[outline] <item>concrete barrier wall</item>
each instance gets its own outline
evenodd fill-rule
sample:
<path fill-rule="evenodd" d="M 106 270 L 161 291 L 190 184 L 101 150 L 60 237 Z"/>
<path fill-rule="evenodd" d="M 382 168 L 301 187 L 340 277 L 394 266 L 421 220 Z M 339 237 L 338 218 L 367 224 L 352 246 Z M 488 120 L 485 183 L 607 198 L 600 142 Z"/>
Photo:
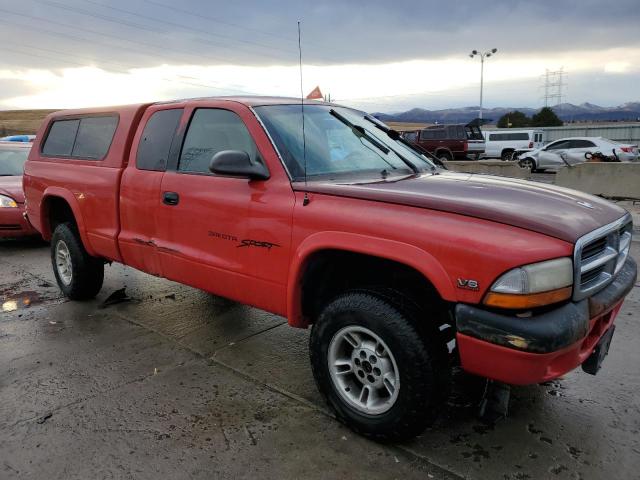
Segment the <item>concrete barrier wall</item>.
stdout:
<path fill-rule="evenodd" d="M 563 167 L 556 175 L 555 185 L 562 186 L 610 198 L 617 198 L 640 199 L 640 163 L 584 163 L 569 167 Z"/>
<path fill-rule="evenodd" d="M 444 162 L 449 170 L 457 172 L 472 173 L 478 173 L 517 178 L 527 178 L 530 174 L 529 170 L 520 167 L 517 162 L 507 161 L 500 161 L 482 160 L 480 161 L 450 161 Z"/>

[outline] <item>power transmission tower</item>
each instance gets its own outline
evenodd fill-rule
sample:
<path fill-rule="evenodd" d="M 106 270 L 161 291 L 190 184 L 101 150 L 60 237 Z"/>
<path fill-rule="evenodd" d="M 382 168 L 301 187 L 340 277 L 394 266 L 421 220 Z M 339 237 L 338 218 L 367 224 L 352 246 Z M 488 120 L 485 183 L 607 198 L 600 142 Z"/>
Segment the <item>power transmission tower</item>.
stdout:
<path fill-rule="evenodd" d="M 566 78 L 567 72 L 564 71 L 564 66 L 559 69 L 561 70 L 551 71 L 547 68 L 543 76 L 544 82 L 544 104 L 546 108 L 552 103 L 556 105 L 562 104 L 563 88 L 567 86 Z M 556 103 L 553 103 L 554 99 Z"/>

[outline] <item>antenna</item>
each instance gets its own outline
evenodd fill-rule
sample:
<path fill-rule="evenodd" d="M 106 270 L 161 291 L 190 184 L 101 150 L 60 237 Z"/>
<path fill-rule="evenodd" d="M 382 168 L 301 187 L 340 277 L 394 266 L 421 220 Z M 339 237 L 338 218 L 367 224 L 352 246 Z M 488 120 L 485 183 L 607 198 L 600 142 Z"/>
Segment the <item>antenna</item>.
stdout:
<path fill-rule="evenodd" d="M 302 60 L 301 37 L 301 22 L 297 21 L 298 37 L 299 61 L 300 90 L 302 125 L 303 149 L 304 174 L 305 190 L 303 203 L 303 207 L 309 204 L 308 192 L 306 191 L 307 185 L 307 171 L 306 148 L 305 126 L 304 107 L 303 75 L 302 74 Z"/>

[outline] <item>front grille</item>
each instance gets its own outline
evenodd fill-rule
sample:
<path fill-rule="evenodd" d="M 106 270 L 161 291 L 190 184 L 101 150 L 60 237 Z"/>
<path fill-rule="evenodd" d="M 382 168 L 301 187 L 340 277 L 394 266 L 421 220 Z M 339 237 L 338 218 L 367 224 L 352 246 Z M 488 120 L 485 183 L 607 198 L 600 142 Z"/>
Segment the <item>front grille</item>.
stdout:
<path fill-rule="evenodd" d="M 600 255 L 604 251 L 607 246 L 607 238 L 603 237 L 588 244 L 584 246 L 582 250 L 581 257 L 582 262 L 596 256 Z"/>
<path fill-rule="evenodd" d="M 21 228 L 21 226 L 17 224 L 0 224 L 0 230 L 20 230 Z"/>
<path fill-rule="evenodd" d="M 632 234 L 631 216 L 627 214 L 619 220 L 596 230 L 580 238 L 576 244 L 574 254 L 574 300 L 580 300 L 589 296 L 600 290 L 610 283 L 623 265 L 628 255 L 630 247 Z"/>

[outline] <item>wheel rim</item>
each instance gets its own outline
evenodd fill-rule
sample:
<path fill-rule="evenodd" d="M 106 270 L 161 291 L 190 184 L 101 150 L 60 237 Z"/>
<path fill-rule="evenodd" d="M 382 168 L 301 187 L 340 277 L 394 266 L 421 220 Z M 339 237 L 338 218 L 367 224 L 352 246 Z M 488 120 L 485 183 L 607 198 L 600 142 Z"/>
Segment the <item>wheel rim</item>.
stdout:
<path fill-rule="evenodd" d="M 527 159 L 526 159 L 522 161 L 522 166 L 525 168 L 532 170 L 533 168 L 533 163 L 531 160 Z"/>
<path fill-rule="evenodd" d="M 56 244 L 55 249 L 56 269 L 61 280 L 66 286 L 70 285 L 73 278 L 71 256 L 68 247 L 63 240 L 59 240 Z"/>
<path fill-rule="evenodd" d="M 366 328 L 357 326 L 348 326 L 337 332 L 330 342 L 328 356 L 328 366 L 331 378 L 338 393 L 350 406 L 363 413 L 373 415 L 379 415 L 389 410 L 396 402 L 400 386 L 400 379 L 398 367 L 392 352 L 380 337 Z"/>

